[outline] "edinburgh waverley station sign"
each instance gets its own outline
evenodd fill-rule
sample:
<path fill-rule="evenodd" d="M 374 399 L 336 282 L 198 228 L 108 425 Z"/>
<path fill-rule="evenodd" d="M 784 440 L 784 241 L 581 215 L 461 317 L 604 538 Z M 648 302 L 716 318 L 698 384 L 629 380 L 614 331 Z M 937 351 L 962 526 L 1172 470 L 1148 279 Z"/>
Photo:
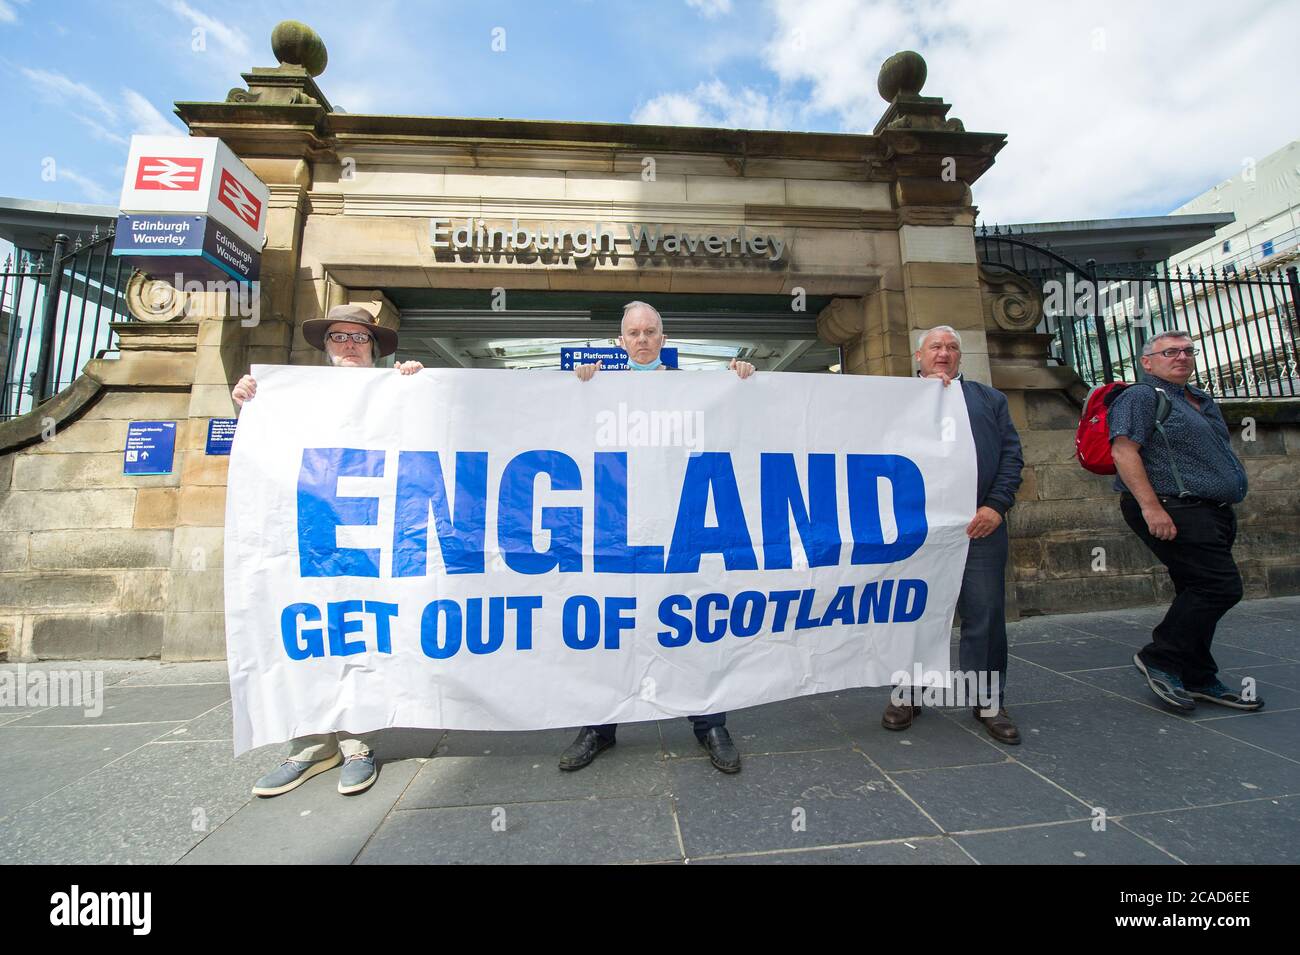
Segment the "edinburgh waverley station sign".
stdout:
<path fill-rule="evenodd" d="M 221 139 L 135 136 L 131 143 L 120 202 L 120 213 L 113 253 L 150 276 L 170 278 L 177 274 L 190 279 L 234 279 L 245 283 L 259 279 L 261 251 L 265 235 L 269 190 Z"/>
<path fill-rule="evenodd" d="M 635 256 L 731 257 L 758 258 L 772 262 L 781 261 L 786 251 L 785 240 L 778 234 L 751 232 L 743 225 L 735 232 L 725 233 L 671 230 L 662 224 L 626 224 L 621 248 L 618 228 L 599 221 L 580 228 L 544 224 L 537 228 L 522 227 L 517 217 L 507 224 L 471 217 L 463 220 L 433 218 L 430 223 L 430 240 L 435 253 L 484 254 L 499 253 L 537 255 L 548 253 L 579 258 L 623 253 Z"/>

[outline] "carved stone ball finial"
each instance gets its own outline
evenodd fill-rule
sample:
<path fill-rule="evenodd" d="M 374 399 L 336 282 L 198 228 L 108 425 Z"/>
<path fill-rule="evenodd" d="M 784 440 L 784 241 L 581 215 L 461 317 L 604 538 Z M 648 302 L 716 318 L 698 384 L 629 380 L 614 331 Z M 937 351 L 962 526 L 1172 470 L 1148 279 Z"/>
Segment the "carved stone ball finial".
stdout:
<path fill-rule="evenodd" d="M 886 102 L 892 102 L 897 95 L 902 93 L 914 95 L 919 94 L 927 78 L 927 66 L 922 56 L 914 51 L 901 51 L 887 58 L 881 66 L 878 77 L 878 91 Z"/>
<path fill-rule="evenodd" d="M 310 26 L 295 20 L 280 21 L 274 29 L 271 36 L 272 51 L 281 65 L 300 66 L 313 78 L 324 72 L 328 61 L 327 52 L 324 42 Z"/>

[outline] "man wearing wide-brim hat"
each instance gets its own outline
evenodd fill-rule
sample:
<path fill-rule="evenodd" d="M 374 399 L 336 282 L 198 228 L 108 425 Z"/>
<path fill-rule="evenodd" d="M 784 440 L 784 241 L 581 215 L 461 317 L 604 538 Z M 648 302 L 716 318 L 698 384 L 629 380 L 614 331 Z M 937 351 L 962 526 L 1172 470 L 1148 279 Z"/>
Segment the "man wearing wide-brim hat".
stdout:
<path fill-rule="evenodd" d="M 377 777 L 372 750 L 365 741 L 345 732 L 300 737 L 291 741 L 290 755 L 278 767 L 257 780 L 252 791 L 256 796 L 270 797 L 290 791 L 311 777 L 344 763 L 337 791 L 345 795 L 362 792 L 370 787 Z M 331 309 L 325 317 L 304 322 L 301 330 L 307 342 L 325 353 L 331 366 L 369 368 L 380 358 L 393 354 L 398 346 L 398 335 L 394 330 L 380 325 L 369 310 L 359 305 L 340 305 Z M 256 383 L 252 375 L 244 375 L 232 391 L 232 397 L 240 408 L 256 395 Z M 424 367 L 417 360 L 396 363 L 396 370 L 403 375 L 415 374 Z"/>

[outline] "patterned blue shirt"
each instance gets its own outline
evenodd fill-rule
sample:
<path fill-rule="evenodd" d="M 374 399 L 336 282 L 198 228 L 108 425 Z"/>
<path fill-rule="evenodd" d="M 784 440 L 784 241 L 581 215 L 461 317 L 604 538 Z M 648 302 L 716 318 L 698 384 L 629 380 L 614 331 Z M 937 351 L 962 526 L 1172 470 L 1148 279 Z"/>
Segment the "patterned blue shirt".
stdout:
<path fill-rule="evenodd" d="M 1141 445 L 1141 458 L 1154 491 L 1161 496 L 1177 496 L 1178 490 L 1170 460 L 1175 460 L 1186 490 L 1192 496 L 1220 502 L 1239 503 L 1247 494 L 1247 479 L 1244 467 L 1232 449 L 1227 425 L 1217 405 L 1209 394 L 1192 385 L 1180 386 L 1150 374 L 1144 374 L 1142 380 L 1146 384 L 1128 387 L 1114 400 L 1107 414 L 1111 441 L 1121 435 Z M 1172 410 L 1163 425 L 1169 446 L 1155 429 L 1157 394 L 1147 384 L 1162 389 L 1171 398 Z M 1119 491 L 1127 490 L 1117 474 L 1114 487 Z M 1200 402 L 1199 411 L 1188 399 L 1189 394 Z"/>

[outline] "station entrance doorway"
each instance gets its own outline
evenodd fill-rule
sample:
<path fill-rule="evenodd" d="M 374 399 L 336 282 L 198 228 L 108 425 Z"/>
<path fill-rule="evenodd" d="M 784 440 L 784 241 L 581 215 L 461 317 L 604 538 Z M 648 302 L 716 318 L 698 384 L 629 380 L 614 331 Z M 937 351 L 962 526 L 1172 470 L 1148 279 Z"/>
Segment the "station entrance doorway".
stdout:
<path fill-rule="evenodd" d="M 582 292 L 390 288 L 383 291 L 401 315 L 401 343 L 396 360 L 419 360 L 427 367 L 561 369 L 561 349 L 614 346 L 624 305 L 631 300 L 646 301 L 663 315 L 667 348 L 676 348 L 678 366 L 684 370 L 724 369 L 733 358 L 751 362 L 758 370 L 815 373 L 838 373 L 842 368 L 840 348 L 817 340 L 817 316 L 831 298 L 809 296 L 799 311 L 788 295 L 686 294 L 635 292 Z"/>

